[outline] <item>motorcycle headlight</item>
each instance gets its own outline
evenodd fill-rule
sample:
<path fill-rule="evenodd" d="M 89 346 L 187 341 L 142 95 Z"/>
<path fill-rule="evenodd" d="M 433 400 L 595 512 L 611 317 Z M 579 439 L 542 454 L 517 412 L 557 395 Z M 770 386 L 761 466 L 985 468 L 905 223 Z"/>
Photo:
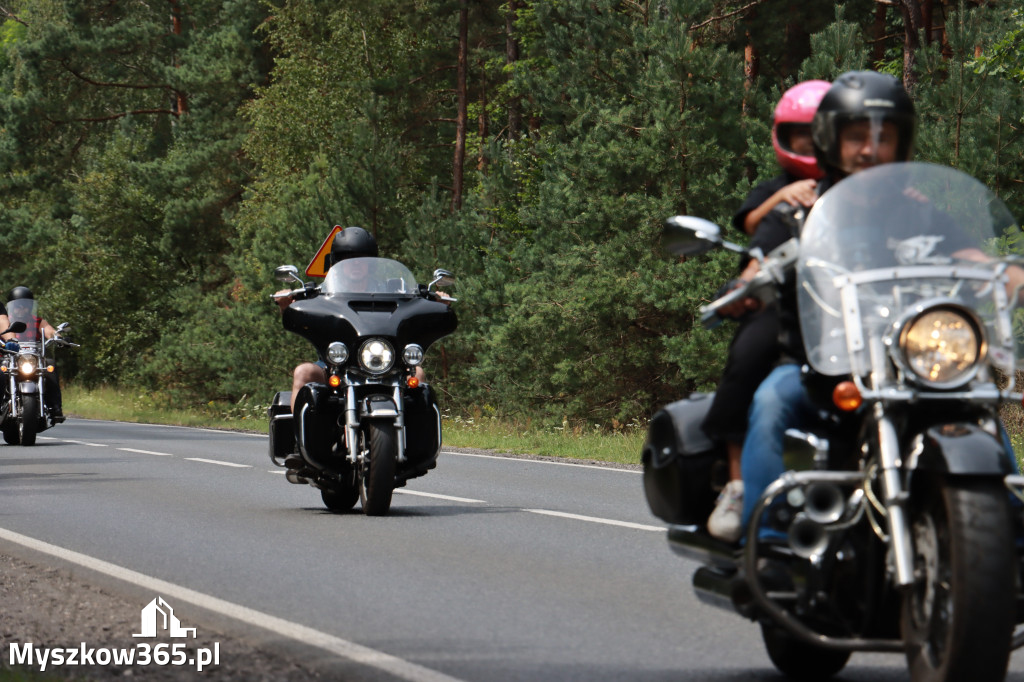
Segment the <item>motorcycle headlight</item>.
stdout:
<path fill-rule="evenodd" d="M 382 374 L 390 370 L 393 366 L 395 357 L 394 350 L 390 343 L 383 339 L 373 338 L 363 343 L 359 352 L 359 365 L 366 371 L 372 374 Z"/>
<path fill-rule="evenodd" d="M 983 332 L 976 318 L 966 310 L 952 305 L 927 309 L 905 321 L 899 336 L 899 346 L 904 365 L 917 381 L 934 388 L 954 388 L 962 385 L 974 377 L 986 353 L 986 346 Z"/>
<path fill-rule="evenodd" d="M 26 375 L 31 375 L 35 374 L 37 367 L 37 359 L 33 356 L 23 356 L 18 358 L 18 367 L 21 374 Z"/>
<path fill-rule="evenodd" d="M 410 366 L 417 366 L 422 363 L 424 354 L 423 348 L 417 344 L 408 344 L 403 351 L 403 361 Z"/>
<path fill-rule="evenodd" d="M 348 350 L 344 343 L 338 342 L 331 342 L 327 348 L 327 357 L 330 362 L 337 365 L 345 364 L 349 356 Z"/>

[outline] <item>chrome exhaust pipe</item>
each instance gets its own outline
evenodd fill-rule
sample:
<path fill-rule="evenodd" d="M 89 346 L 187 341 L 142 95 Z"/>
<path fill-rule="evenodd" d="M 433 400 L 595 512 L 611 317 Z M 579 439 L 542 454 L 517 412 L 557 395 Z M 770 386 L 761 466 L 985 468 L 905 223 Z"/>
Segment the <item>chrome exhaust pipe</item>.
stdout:
<path fill-rule="evenodd" d="M 806 487 L 805 494 L 804 512 L 810 520 L 818 524 L 827 526 L 840 520 L 845 510 L 846 502 L 841 489 L 836 484 L 816 482 L 810 484 Z"/>
<path fill-rule="evenodd" d="M 827 549 L 829 537 L 824 525 L 812 519 L 807 512 L 799 512 L 795 517 L 789 528 L 788 535 L 789 544 L 795 554 L 807 560 L 821 555 Z"/>

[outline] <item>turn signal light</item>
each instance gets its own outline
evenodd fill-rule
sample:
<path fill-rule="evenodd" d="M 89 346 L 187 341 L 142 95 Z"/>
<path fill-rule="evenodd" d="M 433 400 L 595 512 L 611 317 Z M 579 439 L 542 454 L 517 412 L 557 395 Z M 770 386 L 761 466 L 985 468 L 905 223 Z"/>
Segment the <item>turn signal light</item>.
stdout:
<path fill-rule="evenodd" d="M 338 388 L 341 384 L 341 380 L 340 376 L 336 375 L 331 375 L 328 380 L 328 384 L 333 388 Z"/>
<path fill-rule="evenodd" d="M 411 389 L 416 389 L 419 385 L 419 379 L 415 376 L 409 376 L 407 379 L 407 387 Z"/>
<path fill-rule="evenodd" d="M 46 367 L 46 371 L 49 373 L 50 373 L 54 372 L 54 368 L 55 369 L 53 365 L 49 365 Z"/>
<path fill-rule="evenodd" d="M 863 399 L 856 385 L 850 381 L 845 381 L 838 384 L 833 391 L 833 402 L 840 410 L 849 412 L 857 409 L 862 405 Z"/>

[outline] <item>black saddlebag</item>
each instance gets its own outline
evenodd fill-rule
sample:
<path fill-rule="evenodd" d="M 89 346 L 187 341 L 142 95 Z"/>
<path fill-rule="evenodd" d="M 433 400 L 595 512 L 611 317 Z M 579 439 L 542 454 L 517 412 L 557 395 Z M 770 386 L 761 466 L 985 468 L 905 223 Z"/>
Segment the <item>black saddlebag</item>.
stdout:
<path fill-rule="evenodd" d="M 689 398 L 669 404 L 652 416 L 642 454 L 644 489 L 649 507 L 654 515 L 671 524 L 704 526 L 717 498 L 717 491 L 726 481 L 728 471 L 724 450 L 708 438 L 701 429 L 701 423 L 710 406 L 714 394 L 693 393 Z"/>
<path fill-rule="evenodd" d="M 406 457 L 408 462 L 409 478 L 419 475 L 434 467 L 441 445 L 441 416 L 435 393 L 429 385 L 423 385 L 418 388 L 406 391 L 404 398 L 404 416 L 406 428 Z"/>
<path fill-rule="evenodd" d="M 269 426 L 269 456 L 276 466 L 283 466 L 284 457 L 297 451 L 293 427 L 293 420 L 290 405 L 291 390 L 276 393 L 272 402 L 268 408 Z"/>

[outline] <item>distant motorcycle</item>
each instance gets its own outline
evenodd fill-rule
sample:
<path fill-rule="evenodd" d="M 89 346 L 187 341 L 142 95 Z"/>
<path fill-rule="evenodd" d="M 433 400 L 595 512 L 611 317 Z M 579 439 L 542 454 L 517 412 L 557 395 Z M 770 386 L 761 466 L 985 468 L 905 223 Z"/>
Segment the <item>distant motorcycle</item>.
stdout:
<path fill-rule="evenodd" d="M 297 394 L 293 413 L 290 408 L 291 390 L 277 393 L 269 410 L 270 460 L 286 469 L 289 482 L 319 488 L 324 505 L 335 512 L 351 509 L 359 499 L 365 515 L 385 515 L 389 510 L 394 489 L 434 468 L 441 444 L 441 417 L 431 386 L 420 382 L 415 373 L 430 345 L 455 330 L 458 321 L 447 299 L 431 289 L 453 283 L 454 277 L 445 270 L 436 270 L 429 285 L 420 285 L 404 264 L 384 258 L 350 258 L 333 264 L 320 288 L 308 283 L 288 294 L 296 300 L 283 311 L 283 326 L 311 342 L 327 370 L 327 384 L 309 383 Z M 280 266 L 274 273 L 279 281 L 302 283 L 295 265 Z"/>
<path fill-rule="evenodd" d="M 35 300 L 19 299 L 7 303 L 8 315 L 12 325 L 8 331 L 15 333 L 14 343 L 2 348 L 0 371 L 4 377 L 4 388 L 0 403 L 0 430 L 6 443 L 30 446 L 35 444 L 37 434 L 64 420 L 54 416 L 52 407 L 47 400 L 47 376 L 55 371 L 55 365 L 47 356 L 47 349 L 56 346 L 78 348 L 78 344 L 70 343 L 58 335 L 69 327 L 68 323 L 61 323 L 56 329 L 58 336 L 45 340 L 40 325 L 41 320 L 36 314 Z"/>

